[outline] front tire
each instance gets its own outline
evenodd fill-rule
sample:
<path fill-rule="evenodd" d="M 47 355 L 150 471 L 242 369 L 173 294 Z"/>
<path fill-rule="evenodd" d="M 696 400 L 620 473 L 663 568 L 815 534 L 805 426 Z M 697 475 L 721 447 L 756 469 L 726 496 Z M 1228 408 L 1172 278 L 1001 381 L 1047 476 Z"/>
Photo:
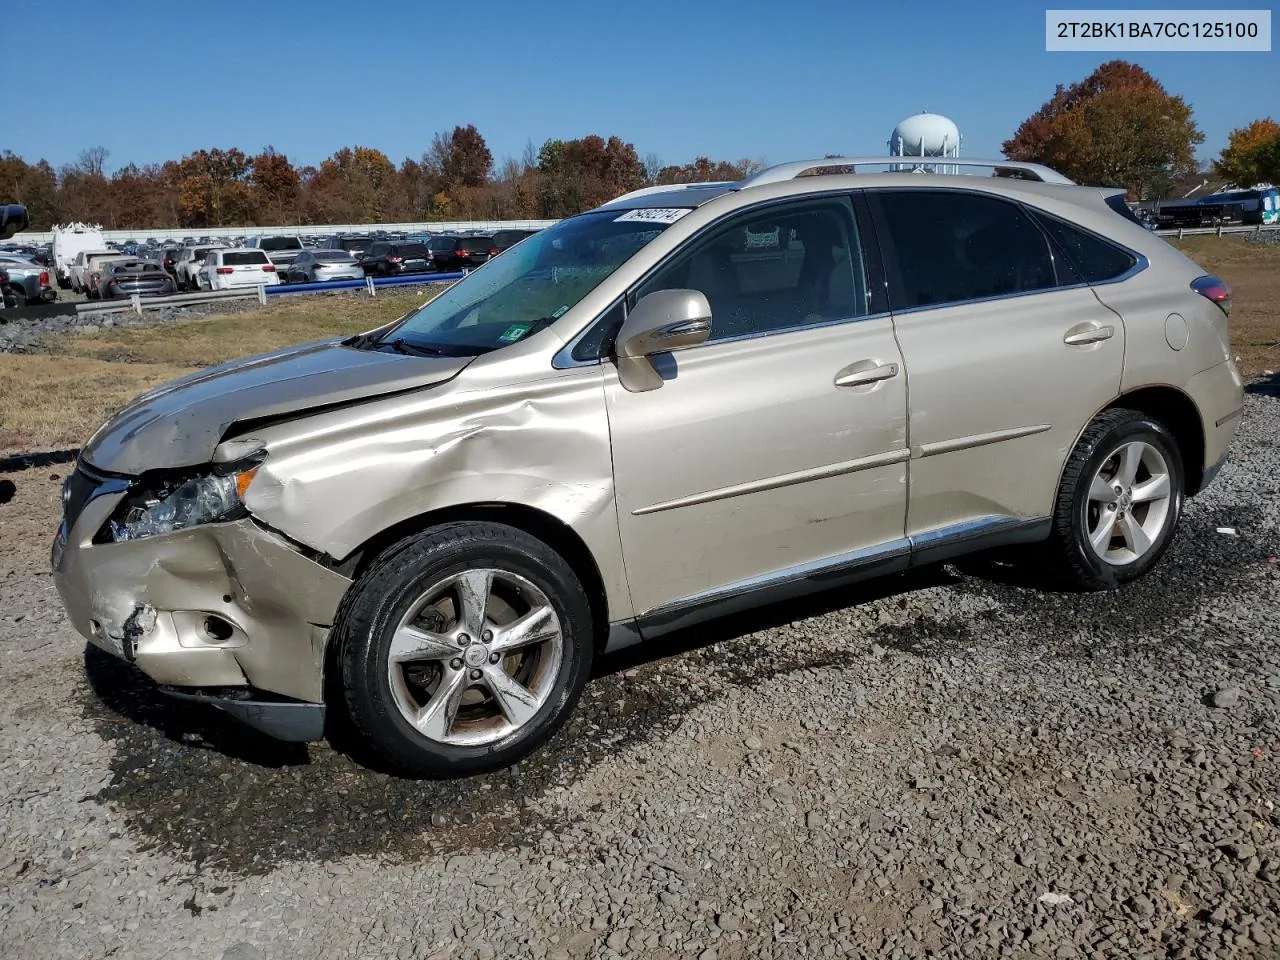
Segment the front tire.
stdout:
<path fill-rule="evenodd" d="M 1164 424 L 1137 410 L 1114 409 L 1102 412 L 1086 429 L 1068 459 L 1059 488 L 1048 547 L 1053 564 L 1067 587 L 1089 591 L 1112 589 L 1146 575 L 1157 564 L 1172 541 L 1181 514 L 1185 488 L 1185 471 L 1177 442 Z"/>
<path fill-rule="evenodd" d="M 336 632 L 347 709 L 362 740 L 384 763 L 407 775 L 432 778 L 474 775 L 504 768 L 527 756 L 550 737 L 573 709 L 589 676 L 594 649 L 590 604 L 572 568 L 545 544 L 515 528 L 493 523 L 449 523 L 410 538 L 387 550 L 353 586 L 344 604 Z"/>

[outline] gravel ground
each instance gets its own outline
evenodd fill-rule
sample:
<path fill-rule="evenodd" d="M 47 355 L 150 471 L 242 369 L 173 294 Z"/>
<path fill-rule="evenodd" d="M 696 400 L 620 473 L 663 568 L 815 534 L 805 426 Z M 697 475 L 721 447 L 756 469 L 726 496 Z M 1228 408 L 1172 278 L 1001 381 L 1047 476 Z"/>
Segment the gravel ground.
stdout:
<path fill-rule="evenodd" d="M 1280 396 L 1252 392 L 1234 458 L 1213 487 L 1189 505 L 1180 537 L 1155 575 L 1119 593 L 1083 596 L 1037 592 L 1018 570 L 984 563 L 924 571 L 685 634 L 636 658 L 608 662 L 565 731 L 521 768 L 459 783 L 409 783 L 354 766 L 339 749 L 272 744 L 204 712 L 170 707 L 131 669 L 89 653 L 64 622 L 45 563 L 63 465 L 15 473 L 0 513 L 5 555 L 0 561 L 0 762 L 0 938 L 6 956 L 248 959 L 269 957 L 532 958 L 983 957 L 1280 957 L 1280 658 L 1276 644 Z"/>
<path fill-rule="evenodd" d="M 1255 234 L 1247 234 L 1244 238 L 1246 242 L 1259 245 L 1270 246 L 1280 245 L 1280 229 L 1274 228 L 1269 228 L 1261 231 Z"/>

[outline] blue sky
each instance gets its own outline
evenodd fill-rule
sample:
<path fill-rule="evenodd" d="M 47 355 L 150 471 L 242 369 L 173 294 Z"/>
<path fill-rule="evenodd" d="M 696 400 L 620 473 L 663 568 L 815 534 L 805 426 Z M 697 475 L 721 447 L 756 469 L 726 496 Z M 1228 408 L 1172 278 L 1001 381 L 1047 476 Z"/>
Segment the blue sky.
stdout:
<path fill-rule="evenodd" d="M 297 163 L 315 163 L 344 145 L 376 146 L 396 161 L 423 153 L 435 132 L 470 122 L 479 127 L 496 158 L 519 155 L 527 141 L 614 133 L 668 163 L 683 163 L 702 153 L 717 159 L 755 158 L 775 162 L 836 152 L 881 155 L 895 122 L 924 108 L 951 116 L 964 134 L 964 156 L 998 156 L 1000 143 L 1063 82 L 1068 84 L 1114 56 L 1134 60 L 1191 103 L 1206 140 L 1200 154 L 1208 160 L 1222 148 L 1229 130 L 1264 115 L 1280 116 L 1280 53 L 1046 54 L 1043 3 L 966 4 L 754 0 L 622 3 L 617 0 L 461 3 L 413 0 L 365 3 L 306 0 L 255 3 L 103 5 L 102 0 L 3 0 L 3 35 L 32 41 L 9 44 L 4 83 L 28 94 L 31 110 L 8 111 L 0 148 L 60 166 L 91 145 L 110 149 L 109 168 L 172 159 L 197 148 L 237 146 L 253 153 L 270 143 Z"/>

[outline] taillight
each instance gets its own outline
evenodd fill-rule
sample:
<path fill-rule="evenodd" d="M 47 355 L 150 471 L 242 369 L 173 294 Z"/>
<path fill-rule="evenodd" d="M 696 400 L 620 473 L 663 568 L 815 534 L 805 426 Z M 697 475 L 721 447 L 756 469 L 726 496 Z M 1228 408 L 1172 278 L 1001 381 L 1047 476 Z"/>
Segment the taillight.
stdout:
<path fill-rule="evenodd" d="M 262 265 L 262 270 L 265 272 L 275 272 L 276 268 L 273 264 Z"/>
<path fill-rule="evenodd" d="M 230 267 L 216 267 L 216 273 L 220 275 L 229 275 L 234 273 L 234 268 Z"/>
<path fill-rule="evenodd" d="M 39 276 L 39 284 L 42 286 L 48 286 L 50 282 L 48 272 L 41 272 Z M 8 278 L 6 277 L 6 283 Z"/>
<path fill-rule="evenodd" d="M 1223 280 L 1215 276 L 1201 276 L 1191 283 L 1191 288 L 1198 293 L 1216 304 L 1224 313 L 1229 315 L 1231 304 L 1231 293 L 1229 285 Z"/>
<path fill-rule="evenodd" d="M 471 255 L 471 251 L 468 249 L 460 249 L 456 251 L 458 257 L 468 257 Z"/>
<path fill-rule="evenodd" d="M 398 263 L 402 262 L 402 258 L 398 256 L 388 256 L 387 258 L 388 262 L 394 263 Z"/>
<path fill-rule="evenodd" d="M 501 252 L 498 248 L 494 247 L 489 249 L 489 254 L 491 257 L 496 256 Z"/>

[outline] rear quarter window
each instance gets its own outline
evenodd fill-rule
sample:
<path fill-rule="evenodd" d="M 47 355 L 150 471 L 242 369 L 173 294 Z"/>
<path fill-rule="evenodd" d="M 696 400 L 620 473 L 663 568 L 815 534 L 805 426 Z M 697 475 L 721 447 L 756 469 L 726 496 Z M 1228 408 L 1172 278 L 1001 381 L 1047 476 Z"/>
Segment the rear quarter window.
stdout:
<path fill-rule="evenodd" d="M 1096 283 L 1112 280 L 1128 272 L 1135 264 L 1135 257 L 1129 252 L 1094 234 L 1042 213 L 1036 213 L 1037 218 L 1056 247 L 1083 282 Z"/>

